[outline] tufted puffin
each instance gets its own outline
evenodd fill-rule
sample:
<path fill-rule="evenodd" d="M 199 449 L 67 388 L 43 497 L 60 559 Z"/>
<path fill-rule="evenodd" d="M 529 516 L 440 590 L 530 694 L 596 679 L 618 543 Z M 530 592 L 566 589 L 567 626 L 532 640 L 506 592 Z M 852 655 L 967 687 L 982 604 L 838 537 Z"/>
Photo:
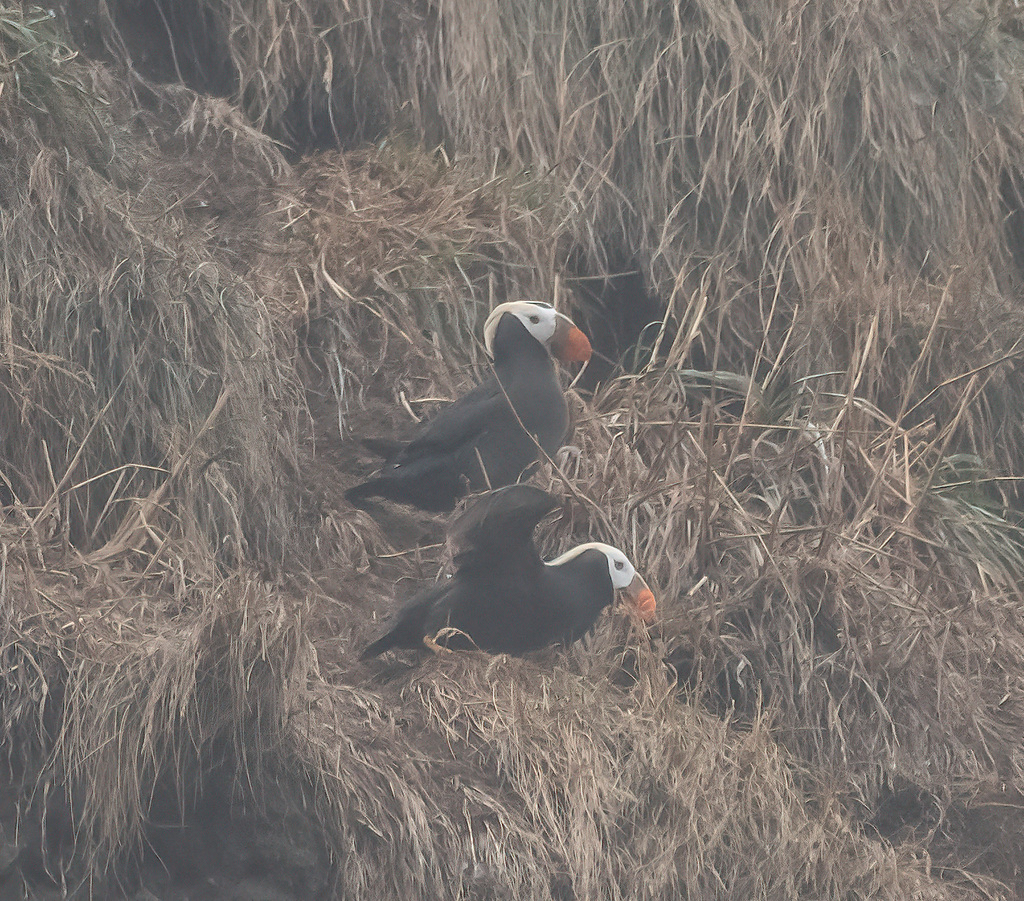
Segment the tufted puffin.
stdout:
<path fill-rule="evenodd" d="M 425 645 L 436 650 L 438 640 L 450 647 L 474 647 L 493 653 L 521 654 L 555 643 L 570 643 L 590 631 L 602 611 L 619 593 L 632 602 L 645 621 L 652 620 L 656 605 L 654 595 L 622 551 L 601 543 L 583 544 L 548 562 L 542 562 L 531 537 L 538 522 L 560 504 L 555 497 L 531 485 L 513 485 L 487 493 L 470 506 L 454 523 L 450 534 L 459 552 L 455 558 L 456 573 L 413 597 L 395 614 L 386 633 L 362 651 L 363 661 L 392 648 L 415 648 Z"/>
<path fill-rule="evenodd" d="M 494 375 L 426 421 L 408 443 L 367 440 L 366 446 L 390 456 L 381 474 L 345 492 L 352 504 L 377 496 L 436 512 L 449 512 L 468 489 L 478 491 L 514 484 L 540 457 L 537 444 L 550 456 L 560 448 L 568 429 L 568 410 L 559 377 L 548 349 L 562 362 L 588 362 L 592 347 L 582 331 L 549 304 L 522 300 L 498 305 L 486 320 L 484 332 L 485 347 L 493 362 Z"/>

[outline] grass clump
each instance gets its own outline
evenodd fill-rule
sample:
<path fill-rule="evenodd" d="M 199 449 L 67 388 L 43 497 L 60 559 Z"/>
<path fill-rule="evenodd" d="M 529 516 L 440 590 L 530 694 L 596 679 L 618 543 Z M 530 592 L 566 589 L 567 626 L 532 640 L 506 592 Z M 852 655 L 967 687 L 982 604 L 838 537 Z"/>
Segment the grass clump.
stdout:
<path fill-rule="evenodd" d="M 42 16 L 7 10 L 0 20 L 0 69 L 5 100 L 0 136 L 7 162 L 0 179 L 3 278 L 0 284 L 3 360 L 0 370 L 0 408 L 5 427 L 0 438 L 0 467 L 7 490 L 38 524 L 49 518 L 78 550 L 110 556 L 131 548 L 157 552 L 165 538 L 205 542 L 237 560 L 254 554 L 281 557 L 290 514 L 282 482 L 294 428 L 296 389 L 258 278 L 243 278 L 239 250 L 254 254 L 258 272 L 275 215 L 253 198 L 284 168 L 277 154 L 255 137 L 249 156 L 263 159 L 244 189 L 262 228 L 236 235 L 235 247 L 210 245 L 210 213 L 202 198 L 181 191 L 188 156 L 227 157 L 247 138 L 244 130 L 229 139 L 219 128 L 212 109 L 175 139 L 192 145 L 185 159 L 171 160 L 145 135 L 146 112 L 129 121 L 131 99 L 94 79 L 103 76 L 76 61 Z M 198 189 L 213 197 L 216 188 L 205 184 Z"/>

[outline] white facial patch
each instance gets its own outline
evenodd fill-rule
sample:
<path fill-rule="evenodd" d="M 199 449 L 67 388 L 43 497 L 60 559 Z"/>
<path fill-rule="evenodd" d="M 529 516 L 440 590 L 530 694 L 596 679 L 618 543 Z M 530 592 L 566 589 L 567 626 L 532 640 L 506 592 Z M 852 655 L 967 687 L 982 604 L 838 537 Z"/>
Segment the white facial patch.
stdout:
<path fill-rule="evenodd" d="M 608 561 L 609 573 L 613 586 L 617 591 L 628 587 L 632 582 L 635 576 L 635 569 L 623 552 L 609 545 L 597 542 L 581 544 L 547 563 L 550 567 L 561 565 L 575 558 L 586 551 L 592 549 L 601 551 Z"/>
<path fill-rule="evenodd" d="M 498 324 L 505 313 L 516 315 L 533 337 L 546 347 L 554 336 L 559 314 L 548 303 L 529 301 L 515 301 L 501 304 L 494 308 L 485 323 L 484 330 L 484 341 L 487 354 L 493 358 L 493 344 Z"/>

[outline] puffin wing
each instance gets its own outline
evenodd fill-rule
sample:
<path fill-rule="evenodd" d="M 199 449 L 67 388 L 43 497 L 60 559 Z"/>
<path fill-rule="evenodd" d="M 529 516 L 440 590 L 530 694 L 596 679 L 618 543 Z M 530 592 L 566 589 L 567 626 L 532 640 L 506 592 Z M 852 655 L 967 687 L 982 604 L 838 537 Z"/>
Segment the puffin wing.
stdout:
<path fill-rule="evenodd" d="M 473 503 L 454 523 L 451 530 L 451 536 L 458 551 L 454 561 L 458 571 L 483 570 L 493 573 L 513 571 L 521 575 L 535 570 L 543 565 L 533 541 L 533 531 L 542 518 L 560 505 L 558 499 L 535 486 L 516 484 L 486 493 Z"/>
<path fill-rule="evenodd" d="M 457 400 L 439 410 L 432 418 L 422 425 L 420 430 L 399 455 L 395 463 L 409 462 L 428 454 L 454 450 L 473 441 L 498 419 L 508 415 L 508 403 L 495 378 L 491 377 Z"/>
<path fill-rule="evenodd" d="M 516 484 L 481 495 L 454 523 L 450 534 L 459 552 L 455 558 L 456 572 L 450 581 L 453 585 L 444 614 L 444 623 L 438 618 L 433 624 L 447 624 L 469 635 L 474 646 L 490 652 L 521 653 L 539 644 L 535 632 L 542 628 L 548 601 L 546 594 L 545 567 L 533 543 L 533 531 L 540 520 L 559 505 L 558 500 L 535 486 Z"/>

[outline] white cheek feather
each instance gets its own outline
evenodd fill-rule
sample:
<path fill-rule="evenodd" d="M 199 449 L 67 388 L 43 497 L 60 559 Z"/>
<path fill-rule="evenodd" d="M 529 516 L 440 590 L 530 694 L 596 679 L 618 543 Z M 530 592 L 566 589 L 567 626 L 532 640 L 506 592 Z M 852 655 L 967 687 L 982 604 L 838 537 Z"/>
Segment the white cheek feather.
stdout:
<path fill-rule="evenodd" d="M 517 316 L 529 332 L 542 344 L 546 346 L 552 340 L 556 327 L 556 315 L 552 309 L 536 308 L 532 310 L 516 311 Z M 529 320 L 531 316 L 539 317 L 539 322 L 534 323 Z"/>
<path fill-rule="evenodd" d="M 632 580 L 635 573 L 634 568 L 625 555 L 616 550 L 614 553 L 607 554 L 610 577 L 614 588 L 621 589 L 629 585 Z M 616 565 L 621 564 L 621 569 Z"/>

